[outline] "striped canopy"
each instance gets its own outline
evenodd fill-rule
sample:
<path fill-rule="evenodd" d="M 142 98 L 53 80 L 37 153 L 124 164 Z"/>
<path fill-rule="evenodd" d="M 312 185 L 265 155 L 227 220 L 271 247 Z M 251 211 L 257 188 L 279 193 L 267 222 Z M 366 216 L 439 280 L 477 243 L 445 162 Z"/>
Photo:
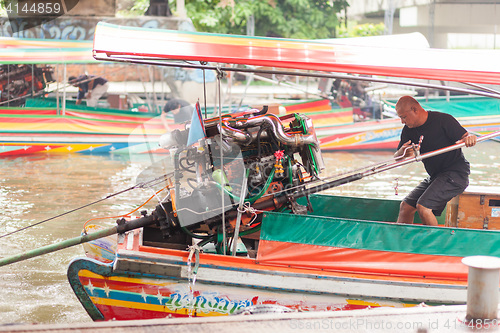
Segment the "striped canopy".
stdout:
<path fill-rule="evenodd" d="M 458 50 L 414 48 L 385 47 L 338 44 L 322 41 L 300 40 L 243 36 L 164 30 L 119 26 L 101 22 L 96 27 L 94 41 L 94 56 L 99 60 L 129 59 L 206 61 L 210 62 L 333 72 L 449 81 L 500 84 L 500 50 Z"/>
<path fill-rule="evenodd" d="M 91 63 L 96 61 L 92 56 L 92 41 L 86 41 L 53 40 L 49 39 L 25 39 L 4 37 L 0 37 L 0 64 L 46 64 L 69 63 Z"/>

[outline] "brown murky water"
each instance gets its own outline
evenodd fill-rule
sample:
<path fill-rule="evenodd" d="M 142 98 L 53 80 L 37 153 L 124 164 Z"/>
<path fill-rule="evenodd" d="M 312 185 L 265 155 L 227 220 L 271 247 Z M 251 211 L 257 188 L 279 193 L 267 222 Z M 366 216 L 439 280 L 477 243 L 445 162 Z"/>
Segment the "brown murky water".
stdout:
<path fill-rule="evenodd" d="M 71 155 L 59 156 L 41 155 L 0 160 L 0 236 L 98 200 L 134 185 L 137 175 L 150 164 L 148 155 L 132 162 L 128 157 Z M 84 254 L 81 245 L 0 268 L 0 324 L 17 323 L 65 323 L 90 322 L 89 317 L 72 292 L 66 277 L 66 269 L 71 259 Z M 150 197 L 151 193 L 144 190 L 133 190 L 64 216 L 0 239 L 0 257 L 10 256 L 46 245 L 79 236 L 83 225 L 89 218 L 120 215 L 129 212 Z M 329 190 L 330 193 L 354 196 L 401 198 L 425 176 L 421 163 L 414 163 Z M 496 186 L 500 185 L 500 143 L 485 142 L 474 148 L 466 149 L 465 153 L 472 166 L 471 185 Z M 351 153 L 340 152 L 324 154 L 327 170 L 324 177 L 390 159 L 393 153 Z M 105 225 L 113 225 L 115 218 L 99 222 Z M 399 195 L 395 196 L 396 177 Z"/>

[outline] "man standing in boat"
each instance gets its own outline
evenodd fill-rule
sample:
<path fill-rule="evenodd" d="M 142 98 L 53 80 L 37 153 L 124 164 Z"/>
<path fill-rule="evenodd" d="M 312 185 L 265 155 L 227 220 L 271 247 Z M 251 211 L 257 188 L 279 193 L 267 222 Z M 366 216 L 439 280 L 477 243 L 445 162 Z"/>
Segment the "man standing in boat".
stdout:
<path fill-rule="evenodd" d="M 169 129 L 167 119 L 166 117 L 167 113 L 171 113 L 173 116 L 175 124 L 186 122 L 191 120 L 194 108 L 190 103 L 184 100 L 180 99 L 172 99 L 167 102 L 161 115 L 161 119 L 164 126 L 167 130 Z"/>
<path fill-rule="evenodd" d="M 446 206 L 447 202 L 457 195 L 461 194 L 469 184 L 470 164 L 465 158 L 461 149 L 456 149 L 430 158 L 424 159 L 423 164 L 429 176 L 404 198 L 401 204 L 397 223 L 413 223 L 415 211 L 419 213 L 420 218 L 425 225 L 438 226 L 436 216 L 440 215 Z M 467 148 L 473 146 L 478 142 L 476 136 L 467 132 L 454 117 L 448 114 L 434 111 L 426 111 L 412 96 L 402 96 L 396 104 L 396 112 L 404 125 L 397 151 L 394 155 L 395 158 L 409 157 L 414 155 L 416 150 L 422 154 L 463 142 Z"/>
<path fill-rule="evenodd" d="M 92 75 L 81 75 L 77 77 L 73 76 L 69 77 L 69 83 L 75 87 L 78 87 L 78 93 L 76 103 L 77 105 L 81 104 L 83 98 L 86 98 L 87 106 L 96 107 L 99 100 L 107 91 L 109 87 L 108 81 L 104 78 Z"/>

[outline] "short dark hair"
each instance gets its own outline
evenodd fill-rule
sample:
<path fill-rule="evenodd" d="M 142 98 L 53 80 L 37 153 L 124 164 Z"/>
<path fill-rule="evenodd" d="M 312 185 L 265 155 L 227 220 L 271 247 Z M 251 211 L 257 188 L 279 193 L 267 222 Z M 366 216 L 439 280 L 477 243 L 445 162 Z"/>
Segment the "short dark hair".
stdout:
<path fill-rule="evenodd" d="M 182 104 L 178 101 L 180 100 L 172 99 L 166 103 L 164 108 L 164 112 L 169 112 L 178 108 Z"/>

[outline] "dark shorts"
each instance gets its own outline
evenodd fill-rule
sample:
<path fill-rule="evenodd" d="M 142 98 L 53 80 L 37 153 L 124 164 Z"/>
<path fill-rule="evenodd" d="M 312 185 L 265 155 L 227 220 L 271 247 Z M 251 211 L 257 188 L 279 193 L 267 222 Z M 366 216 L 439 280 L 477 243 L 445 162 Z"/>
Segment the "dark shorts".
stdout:
<path fill-rule="evenodd" d="M 432 209 L 434 215 L 439 216 L 445 208 L 448 201 L 454 197 L 462 193 L 469 184 L 468 174 L 452 171 L 451 171 L 441 173 L 432 180 L 429 177 L 422 181 L 404 200 L 406 203 L 415 208 L 419 204 L 427 208 Z"/>

